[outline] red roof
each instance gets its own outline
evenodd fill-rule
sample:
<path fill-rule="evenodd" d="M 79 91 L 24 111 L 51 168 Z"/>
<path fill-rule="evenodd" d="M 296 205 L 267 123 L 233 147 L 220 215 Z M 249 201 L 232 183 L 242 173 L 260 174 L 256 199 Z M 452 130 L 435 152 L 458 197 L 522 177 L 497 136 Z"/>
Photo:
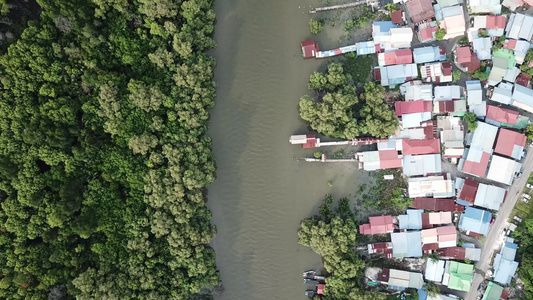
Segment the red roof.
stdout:
<path fill-rule="evenodd" d="M 442 258 L 450 258 L 464 260 L 466 255 L 466 249 L 462 247 L 448 247 L 450 248 L 445 248 L 437 250 L 437 251 Z"/>
<path fill-rule="evenodd" d="M 440 113 L 453 112 L 455 111 L 455 106 L 454 101 L 438 101 L 439 109 L 439 111 Z"/>
<path fill-rule="evenodd" d="M 395 24 L 402 24 L 406 22 L 403 19 L 403 12 L 402 10 L 398 10 L 391 13 L 391 19 L 394 25 Z"/>
<path fill-rule="evenodd" d="M 496 144 L 495 151 L 497 153 L 512 157 L 514 146 L 519 146 L 524 147 L 526 143 L 527 137 L 521 133 L 517 132 L 507 129 L 502 128 L 499 132 Z"/>
<path fill-rule="evenodd" d="M 420 30 L 420 33 L 422 41 L 427 41 L 433 39 L 434 39 L 434 35 L 438 30 L 440 28 L 436 27 L 429 27 Z"/>
<path fill-rule="evenodd" d="M 450 62 L 443 62 L 442 65 L 442 72 L 444 76 L 448 76 L 452 75 L 452 66 Z"/>
<path fill-rule="evenodd" d="M 384 65 L 389 66 L 387 65 L 403 64 L 407 64 L 412 63 L 412 53 L 411 49 L 403 49 L 394 51 L 390 52 L 386 52 L 382 54 L 384 54 L 384 61 L 385 59 Z"/>
<path fill-rule="evenodd" d="M 439 154 L 441 149 L 440 148 L 440 139 L 434 139 L 416 140 L 402 139 L 402 151 L 404 155 L 409 155 L 432 154 Z"/>
<path fill-rule="evenodd" d="M 464 63 L 462 63 L 463 68 L 464 68 L 469 72 L 473 72 L 479 70 L 481 66 L 481 61 L 478 59 L 476 54 L 475 53 L 471 53 L 471 55 L 470 62 Z"/>
<path fill-rule="evenodd" d="M 418 23 L 432 18 L 435 16 L 435 12 L 433 8 L 431 0 L 410 0 L 406 2 L 407 9 L 412 19 L 413 23 Z"/>
<path fill-rule="evenodd" d="M 514 111 L 491 105 L 487 105 L 486 119 L 488 119 L 507 124 L 512 125 L 516 124 L 519 114 L 517 111 Z"/>
<path fill-rule="evenodd" d="M 517 40 L 515 39 L 509 39 L 504 42 L 504 48 L 506 49 L 510 49 L 514 50 L 515 46 L 516 46 Z"/>
<path fill-rule="evenodd" d="M 473 204 L 475 200 L 475 196 L 476 196 L 479 185 L 479 182 L 469 178 L 466 178 L 465 180 L 458 199 L 463 200 L 469 202 Z"/>
<path fill-rule="evenodd" d="M 455 211 L 461 212 L 465 210 L 464 206 L 455 203 L 454 199 L 442 199 L 430 198 L 418 197 L 413 200 L 413 204 L 410 205 L 410 208 L 422 209 L 426 210 L 435 211 L 444 211 L 457 212 Z"/>
<path fill-rule="evenodd" d="M 377 280 L 381 282 L 388 282 L 389 280 L 390 273 L 390 269 L 388 268 L 383 268 L 383 269 L 379 274 L 378 272 Z"/>
<path fill-rule="evenodd" d="M 317 294 L 323 294 L 323 289 L 324 291 L 325 284 L 318 284 L 317 289 Z"/>
<path fill-rule="evenodd" d="M 394 227 L 392 219 L 392 216 L 388 215 L 389 216 L 378 216 L 369 218 L 369 223 L 360 225 L 359 228 L 360 234 L 366 235 L 371 234 L 385 234 L 394 231 Z"/>
<path fill-rule="evenodd" d="M 490 154 L 486 152 L 482 152 L 482 154 L 481 158 L 479 162 L 475 162 L 467 160 L 465 162 L 463 168 L 463 172 L 481 177 L 485 177 L 486 172 L 491 155 Z"/>
<path fill-rule="evenodd" d="M 314 57 L 316 56 L 316 52 L 320 50 L 319 49 L 318 43 L 315 43 L 314 40 L 307 40 L 301 42 L 301 46 L 304 59 L 305 58 L 309 58 Z"/>
<path fill-rule="evenodd" d="M 395 51 L 396 55 L 396 64 L 408 64 L 413 62 L 413 57 L 411 49 L 401 49 Z"/>
<path fill-rule="evenodd" d="M 506 24 L 506 20 L 505 16 L 501 15 L 497 16 L 492 15 L 488 15 L 487 17 L 486 15 L 486 29 L 504 29 Z"/>
<path fill-rule="evenodd" d="M 529 75 L 525 73 L 521 73 L 516 80 L 515 83 L 525 87 L 528 87 L 529 82 L 530 82 L 532 77 Z"/>
<path fill-rule="evenodd" d="M 380 168 L 382 169 L 401 168 L 402 166 L 402 159 L 398 157 L 398 152 L 395 150 L 381 150 L 377 153 L 379 154 L 380 162 Z"/>
<path fill-rule="evenodd" d="M 312 134 L 308 134 L 307 136 L 306 134 L 306 143 L 301 146 L 304 148 L 312 148 L 316 147 L 317 141 L 316 136 Z"/>
<path fill-rule="evenodd" d="M 472 53 L 469 47 L 467 46 L 463 46 L 465 47 L 461 47 L 457 48 L 456 52 L 457 54 L 457 62 L 460 63 L 466 63 L 470 62 L 472 55 L 471 55 Z"/>
<path fill-rule="evenodd" d="M 403 114 L 414 113 L 427 112 L 431 112 L 433 109 L 432 105 L 433 107 L 432 101 L 416 100 L 418 101 L 399 101 L 395 102 L 395 112 L 397 116 L 401 116 Z"/>

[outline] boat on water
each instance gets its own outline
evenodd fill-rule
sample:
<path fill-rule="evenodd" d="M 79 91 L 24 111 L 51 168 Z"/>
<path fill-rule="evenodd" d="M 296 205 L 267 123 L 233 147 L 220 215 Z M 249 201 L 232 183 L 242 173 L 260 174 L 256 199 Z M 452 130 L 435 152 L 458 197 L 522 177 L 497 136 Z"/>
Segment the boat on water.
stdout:
<path fill-rule="evenodd" d="M 305 278 L 303 281 L 304 284 L 312 284 L 317 285 L 319 282 L 318 281 L 313 279 Z"/>

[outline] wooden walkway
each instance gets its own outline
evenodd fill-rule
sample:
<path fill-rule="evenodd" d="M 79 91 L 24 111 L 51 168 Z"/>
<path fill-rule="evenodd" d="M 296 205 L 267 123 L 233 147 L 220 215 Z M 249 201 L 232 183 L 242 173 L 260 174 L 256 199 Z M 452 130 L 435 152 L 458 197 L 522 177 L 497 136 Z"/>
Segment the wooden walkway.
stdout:
<path fill-rule="evenodd" d="M 349 8 L 358 6 L 364 4 L 378 3 L 378 0 L 364 0 L 362 1 L 358 1 L 351 3 L 339 5 L 315 8 L 310 10 L 309 13 L 312 14 L 319 12 L 332 10 Z"/>

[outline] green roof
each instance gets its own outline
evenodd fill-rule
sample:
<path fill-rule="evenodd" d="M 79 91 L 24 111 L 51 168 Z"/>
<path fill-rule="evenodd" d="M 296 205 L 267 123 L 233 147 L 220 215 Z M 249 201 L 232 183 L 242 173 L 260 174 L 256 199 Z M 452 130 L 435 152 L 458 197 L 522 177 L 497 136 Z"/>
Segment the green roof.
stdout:
<path fill-rule="evenodd" d="M 500 49 L 493 53 L 493 56 L 493 64 L 496 65 L 496 61 L 499 61 L 495 59 L 494 58 L 498 58 L 505 59 L 507 63 L 507 69 L 513 68 L 516 65 L 515 56 L 512 49 Z"/>
<path fill-rule="evenodd" d="M 499 285 L 492 282 L 489 282 L 488 286 L 486 290 L 482 299 L 483 300 L 500 300 L 503 291 L 503 287 L 499 286 Z"/>
<path fill-rule="evenodd" d="M 449 270 L 450 274 L 448 288 L 456 290 L 465 291 L 469 291 L 470 289 L 474 271 L 474 266 L 469 264 L 461 263 L 455 261 L 451 261 Z"/>
<path fill-rule="evenodd" d="M 506 127 L 516 129 L 522 129 L 526 128 L 529 123 L 530 119 L 528 117 L 524 116 L 519 116 L 517 121 L 515 124 L 511 125 L 504 123 L 500 124 L 504 127 Z"/>

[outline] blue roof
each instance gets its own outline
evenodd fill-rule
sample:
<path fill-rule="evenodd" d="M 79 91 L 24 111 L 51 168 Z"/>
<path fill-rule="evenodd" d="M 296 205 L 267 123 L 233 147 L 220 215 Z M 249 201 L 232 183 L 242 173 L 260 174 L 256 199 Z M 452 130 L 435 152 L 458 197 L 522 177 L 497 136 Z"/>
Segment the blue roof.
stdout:
<path fill-rule="evenodd" d="M 456 203 L 467 207 L 471 206 L 470 205 L 470 202 L 464 200 L 458 199 L 457 198 Z"/>
<path fill-rule="evenodd" d="M 471 207 L 467 207 L 464 214 L 462 216 L 460 221 L 459 228 L 466 231 L 471 231 L 485 236 L 488 232 L 490 223 L 492 216 L 490 212 L 484 210 Z"/>
<path fill-rule="evenodd" d="M 389 30 L 393 28 L 397 28 L 397 25 L 393 24 L 392 21 L 377 21 L 372 24 L 375 26 L 379 26 L 379 31 L 385 33 L 385 32 L 389 32 Z"/>
<path fill-rule="evenodd" d="M 393 257 L 397 258 L 412 257 L 422 257 L 422 250 L 421 231 L 411 231 L 409 232 L 403 232 L 391 233 L 391 239 L 393 250 Z"/>
<path fill-rule="evenodd" d="M 440 53 L 440 48 L 435 46 L 436 47 L 430 46 L 432 47 L 427 47 L 417 48 L 413 49 L 413 54 L 414 62 L 418 64 L 438 61 L 442 61 L 446 60 L 446 54 L 442 55 Z"/>
<path fill-rule="evenodd" d="M 406 211 L 407 215 L 400 215 L 399 218 L 399 228 L 402 229 L 422 229 L 422 214 L 424 210 L 418 209 L 410 209 Z"/>
<path fill-rule="evenodd" d="M 501 254 L 497 254 L 494 261 L 494 281 L 504 285 L 510 284 L 512 278 L 515 274 L 518 267 L 518 262 L 504 258 Z"/>
<path fill-rule="evenodd" d="M 518 245 L 514 243 L 506 242 L 505 243 L 503 248 L 502 248 L 500 253 L 503 257 L 504 258 L 510 260 L 514 260 L 516 255 Z"/>
<path fill-rule="evenodd" d="M 427 300 L 428 294 L 428 292 L 426 290 L 422 289 L 418 289 L 417 291 L 419 296 L 418 300 Z"/>

